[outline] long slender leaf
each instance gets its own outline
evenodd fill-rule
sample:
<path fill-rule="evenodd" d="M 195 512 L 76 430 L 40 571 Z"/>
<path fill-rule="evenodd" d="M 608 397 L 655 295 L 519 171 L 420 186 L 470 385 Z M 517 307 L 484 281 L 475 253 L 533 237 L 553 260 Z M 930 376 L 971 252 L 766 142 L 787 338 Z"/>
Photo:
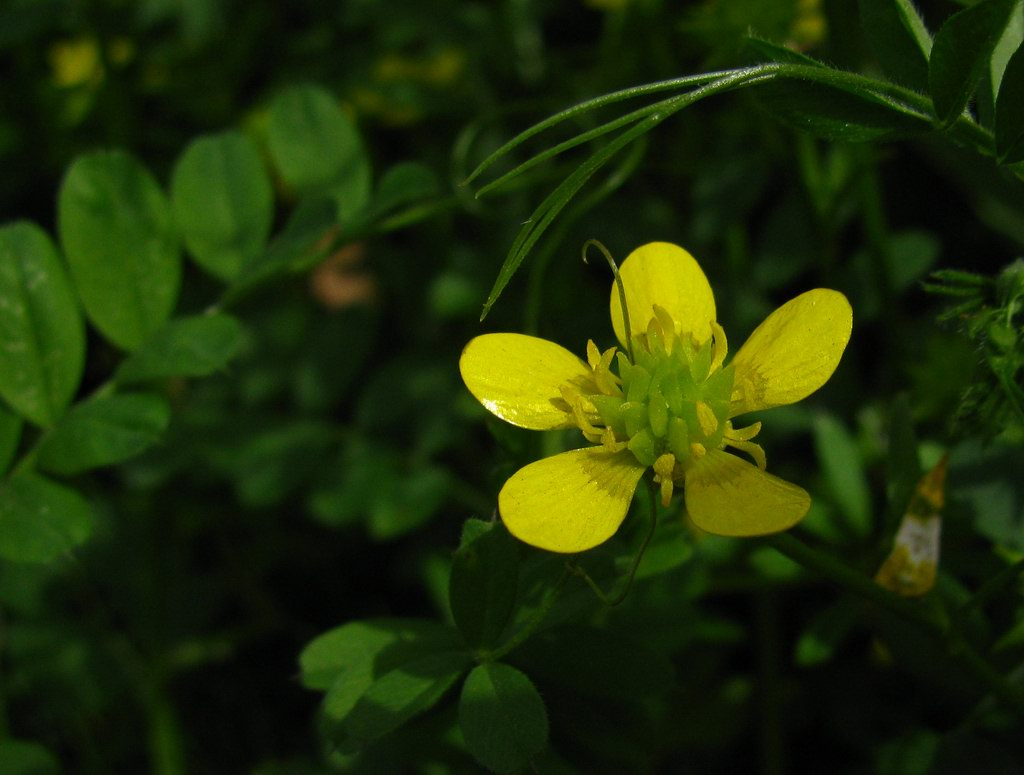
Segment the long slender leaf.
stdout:
<path fill-rule="evenodd" d="M 632 87 L 585 101 L 555 114 L 523 131 L 485 158 L 466 179 L 464 183 L 469 184 L 492 165 L 527 140 L 551 127 L 575 117 L 610 104 L 650 94 L 706 84 L 728 76 L 751 70 L 762 70 L 764 66 L 714 72 L 665 80 L 636 87 Z"/>

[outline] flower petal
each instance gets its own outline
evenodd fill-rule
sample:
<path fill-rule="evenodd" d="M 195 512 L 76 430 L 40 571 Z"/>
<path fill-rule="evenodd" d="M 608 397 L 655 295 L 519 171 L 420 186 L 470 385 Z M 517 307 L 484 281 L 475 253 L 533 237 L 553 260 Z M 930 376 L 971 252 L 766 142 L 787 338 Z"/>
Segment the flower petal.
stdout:
<path fill-rule="evenodd" d="M 809 509 L 810 497 L 802 488 L 770 474 L 735 456 L 720 450 L 711 450 L 688 470 L 685 477 L 685 503 L 691 519 L 698 527 L 707 532 L 727 536 L 757 536 L 785 530 L 800 521 Z"/>
<path fill-rule="evenodd" d="M 757 327 L 732 361 L 735 370 L 734 387 L 730 417 L 744 413 L 796 402 L 811 394 L 825 383 L 836 369 L 852 332 L 852 310 L 844 294 L 828 289 L 815 289 L 801 294 L 777 309 Z"/>
<path fill-rule="evenodd" d="M 511 333 L 497 333 L 478 336 L 467 344 L 460 359 L 460 371 L 467 388 L 490 412 L 515 426 L 536 430 L 576 427 L 570 408 L 563 398 L 560 388 L 567 383 L 589 388 L 592 378 L 592 371 L 583 361 L 561 346 L 536 337 Z M 596 393 L 596 387 L 588 391 Z"/>
<path fill-rule="evenodd" d="M 502 519 L 510 532 L 524 542 L 549 551 L 568 553 L 580 552 L 604 542 L 614 534 L 626 516 L 636 487 L 645 470 L 628 451 L 609 452 L 602 447 L 592 447 L 566 452 L 537 461 L 521 469 L 508 480 L 499 494 L 499 509 Z"/>
<path fill-rule="evenodd" d="M 634 335 L 645 331 L 649 321 L 654 315 L 654 304 L 664 308 L 676 322 L 677 332 L 694 334 L 701 343 L 711 338 L 711 322 L 716 319 L 714 296 L 705 275 L 692 255 L 681 247 L 666 242 L 652 242 L 635 249 L 620 266 L 619 273 L 624 285 L 631 330 Z M 622 309 L 617 285 L 612 283 L 610 306 L 613 327 L 620 344 L 626 346 Z"/>

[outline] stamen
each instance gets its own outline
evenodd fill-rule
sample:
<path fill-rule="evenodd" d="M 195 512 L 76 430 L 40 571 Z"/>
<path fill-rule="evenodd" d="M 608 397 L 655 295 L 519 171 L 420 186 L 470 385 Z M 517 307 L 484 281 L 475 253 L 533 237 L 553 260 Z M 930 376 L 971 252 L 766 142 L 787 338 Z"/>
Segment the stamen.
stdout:
<path fill-rule="evenodd" d="M 619 387 L 622 380 L 611 371 L 611 363 L 615 356 L 617 348 L 613 347 L 605 351 L 596 367 L 593 367 L 595 380 L 599 389 L 606 395 L 621 396 L 622 392 Z"/>
<path fill-rule="evenodd" d="M 666 453 L 657 458 L 653 465 L 655 473 L 655 481 L 660 483 L 661 497 L 662 506 L 667 507 L 670 503 L 674 485 L 673 475 L 676 463 L 676 458 L 670 453 Z"/>
<path fill-rule="evenodd" d="M 620 451 L 627 447 L 627 443 L 618 441 L 611 427 L 606 428 L 601 436 L 601 444 L 607 451 L 612 453 Z"/>
<path fill-rule="evenodd" d="M 759 468 L 763 471 L 766 469 L 766 457 L 763 448 L 758 444 L 753 442 L 731 439 L 725 439 L 725 444 L 745 452 L 752 457 Z"/>
<path fill-rule="evenodd" d="M 707 451 L 703 444 L 698 442 L 690 443 L 690 452 L 692 457 L 699 460 L 707 454 Z"/>
<path fill-rule="evenodd" d="M 601 353 L 593 340 L 588 340 L 587 345 L 587 357 L 588 363 L 591 369 L 596 369 L 601 359 Z"/>
<path fill-rule="evenodd" d="M 733 427 L 731 421 L 727 421 L 724 433 L 724 438 L 728 441 L 732 440 L 739 441 L 748 441 L 756 437 L 760 432 L 762 425 L 760 421 L 753 423 L 752 425 L 737 429 Z"/>
<path fill-rule="evenodd" d="M 676 338 L 675 323 L 668 311 L 658 305 L 653 305 L 653 311 L 660 325 L 661 331 L 666 353 L 671 355 L 673 348 L 673 343 Z"/>
<path fill-rule="evenodd" d="M 718 429 L 719 425 L 719 421 L 711 407 L 705 401 L 698 401 L 695 405 L 698 422 L 705 437 L 713 435 Z"/>
<path fill-rule="evenodd" d="M 584 403 L 589 403 L 585 397 L 574 387 L 568 384 L 563 384 L 560 388 L 561 395 L 569 406 L 576 424 L 587 439 L 596 443 L 601 439 L 601 431 L 592 424 Z"/>

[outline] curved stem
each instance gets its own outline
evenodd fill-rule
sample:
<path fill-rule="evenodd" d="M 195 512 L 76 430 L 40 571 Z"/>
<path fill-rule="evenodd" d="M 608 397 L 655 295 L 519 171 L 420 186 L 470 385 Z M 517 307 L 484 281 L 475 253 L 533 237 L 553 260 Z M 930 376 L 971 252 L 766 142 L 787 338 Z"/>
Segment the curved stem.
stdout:
<path fill-rule="evenodd" d="M 626 576 L 626 582 L 623 588 L 617 595 L 611 596 L 604 592 L 582 567 L 577 564 L 572 560 L 567 560 L 566 567 L 568 571 L 582 579 L 591 589 L 603 605 L 613 607 L 622 603 L 629 596 L 638 568 L 654 534 L 657 523 L 657 516 L 656 495 L 653 483 L 651 483 L 650 496 L 649 523 L 648 530 Z"/>
<path fill-rule="evenodd" d="M 550 590 L 540 606 L 533 615 L 512 637 L 499 647 L 491 651 L 485 651 L 478 654 L 479 661 L 497 661 L 512 651 L 528 639 L 540 625 L 550 612 L 570 575 L 568 567 L 562 574 L 555 586 Z"/>

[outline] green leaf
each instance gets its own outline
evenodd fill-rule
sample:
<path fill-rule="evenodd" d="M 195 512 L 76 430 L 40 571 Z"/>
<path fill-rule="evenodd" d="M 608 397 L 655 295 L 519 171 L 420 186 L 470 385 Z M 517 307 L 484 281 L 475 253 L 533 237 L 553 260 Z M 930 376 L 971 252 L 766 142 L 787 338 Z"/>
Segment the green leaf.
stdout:
<path fill-rule="evenodd" d="M 472 662 L 470 655 L 462 651 L 422 655 L 384 674 L 364 692 L 346 718 L 345 729 L 357 745 L 364 746 L 377 740 L 435 705 L 457 680 L 461 677 Z"/>
<path fill-rule="evenodd" d="M 40 426 L 49 426 L 63 413 L 78 388 L 84 366 L 85 346 L 84 327 L 74 292 L 54 245 L 46 233 L 32 223 L 20 222 L 0 228 L 0 396 L 19 414 Z"/>
<path fill-rule="evenodd" d="M 789 126 L 829 140 L 849 142 L 869 142 L 902 137 L 926 131 L 931 127 L 926 120 L 911 109 L 887 97 L 881 92 L 863 88 L 854 90 L 837 85 L 801 80 L 780 78 L 759 85 L 756 92 L 760 105 L 773 116 Z"/>
<path fill-rule="evenodd" d="M 34 474 L 20 474 L 0 486 L 0 557 L 17 562 L 49 562 L 83 543 L 92 534 L 94 518 L 90 504 L 76 491 Z"/>
<path fill-rule="evenodd" d="M 370 163 L 357 129 L 330 93 L 316 86 L 304 85 L 293 87 L 279 94 L 270 107 L 267 139 L 271 154 L 285 182 L 302 193 L 329 193 L 338 205 L 339 218 L 348 219 L 364 208 L 370 199 L 371 181 Z"/>
<path fill-rule="evenodd" d="M 134 384 L 171 377 L 200 377 L 223 371 L 227 365 L 241 350 L 245 341 L 245 332 L 238 320 L 224 313 L 174 319 L 151 335 L 139 348 L 122 362 L 115 375 L 117 382 L 123 385 Z"/>
<path fill-rule="evenodd" d="M 243 263 L 261 252 L 266 245 L 273 217 L 273 192 L 269 178 L 257 151 L 250 140 L 237 131 L 198 138 L 189 145 L 175 166 L 171 187 L 174 213 L 187 249 L 199 265 L 221 279 L 234 279 Z"/>
<path fill-rule="evenodd" d="M 89 319 L 106 338 L 123 349 L 133 350 L 167 320 L 177 301 L 181 274 L 180 252 L 170 206 L 164 194 L 147 170 L 131 156 L 121 151 L 91 153 L 76 159 L 64 179 L 58 199 L 58 222 L 61 243 L 70 265 L 73 279 Z"/>
<path fill-rule="evenodd" d="M 1024 45 L 1021 45 L 1010 59 L 1004 72 L 996 103 L 995 128 L 995 138 L 997 155 L 1001 164 L 1009 164 L 1024 161 Z"/>
<path fill-rule="evenodd" d="M 23 427 L 23 420 L 0 403 L 0 477 L 6 473 L 17 451 Z"/>
<path fill-rule="evenodd" d="M 392 540 L 406 534 L 425 523 L 438 512 L 451 488 L 451 475 L 447 468 L 437 465 L 426 465 L 398 474 L 386 493 L 379 493 L 371 505 L 367 527 L 370 534 L 376 540 Z"/>
<path fill-rule="evenodd" d="M 42 469 L 61 475 L 74 475 L 87 470 L 117 463 L 133 457 L 159 441 L 169 422 L 171 409 L 161 397 L 147 394 L 125 394 L 98 397 L 76 405 L 40 443 L 38 463 Z"/>
<path fill-rule="evenodd" d="M 459 703 L 459 722 L 466 745 L 477 761 L 490 770 L 502 774 L 519 772 L 546 748 L 548 740 L 548 720 L 543 700 L 527 676 L 513 667 L 499 663 L 487 663 L 475 667 L 465 681 Z"/>
<path fill-rule="evenodd" d="M 1002 35 L 1010 16 L 1018 0 L 983 0 L 973 6 L 953 14 L 945 23 L 935 37 L 929 64 L 929 86 L 937 117 L 946 126 L 953 123 L 965 109 L 987 67 L 994 48 Z"/>
<path fill-rule="evenodd" d="M 832 415 L 820 414 L 815 416 L 813 423 L 814 436 L 817 455 L 835 501 L 854 535 L 863 537 L 871 530 L 872 512 L 870 491 L 860 453 L 854 440 L 844 426 Z"/>
<path fill-rule="evenodd" d="M 932 47 L 932 38 L 918 12 L 910 0 L 859 0 L 861 20 L 868 41 L 885 70 L 895 81 L 922 92 L 928 93 L 928 63 Z"/>
<path fill-rule="evenodd" d="M 309 688 L 328 691 L 324 701 L 325 712 L 331 719 L 340 720 L 345 718 L 365 691 L 385 673 L 415 658 L 458 648 L 460 641 L 458 633 L 446 625 L 430 621 L 406 619 L 381 619 L 351 622 L 321 635 L 309 643 L 299 657 L 303 685 Z"/>
<path fill-rule="evenodd" d="M 449 584 L 449 600 L 456 624 L 469 646 L 474 649 L 489 648 L 496 644 L 506 626 L 514 608 L 517 594 L 518 568 L 518 548 L 501 523 L 470 519 L 464 528 L 462 544 L 454 556 Z"/>
<path fill-rule="evenodd" d="M 401 162 L 388 169 L 382 176 L 373 200 L 372 209 L 378 214 L 386 212 L 415 201 L 435 196 L 440 188 L 437 176 L 431 168 L 418 162 Z"/>
<path fill-rule="evenodd" d="M 19 740 L 9 738 L 0 741 L 0 771 L 6 775 L 58 775 L 61 771 L 59 762 L 55 755 L 41 745 L 34 742 Z"/>
<path fill-rule="evenodd" d="M 336 228 L 336 207 L 329 198 L 314 198 L 301 201 L 290 217 L 284 228 L 261 253 L 244 263 L 239 273 L 223 298 L 223 303 L 230 303 L 251 290 L 281 275 L 294 271 L 301 265 L 309 266 L 309 256 L 321 260 L 329 256 L 323 247 Z"/>

